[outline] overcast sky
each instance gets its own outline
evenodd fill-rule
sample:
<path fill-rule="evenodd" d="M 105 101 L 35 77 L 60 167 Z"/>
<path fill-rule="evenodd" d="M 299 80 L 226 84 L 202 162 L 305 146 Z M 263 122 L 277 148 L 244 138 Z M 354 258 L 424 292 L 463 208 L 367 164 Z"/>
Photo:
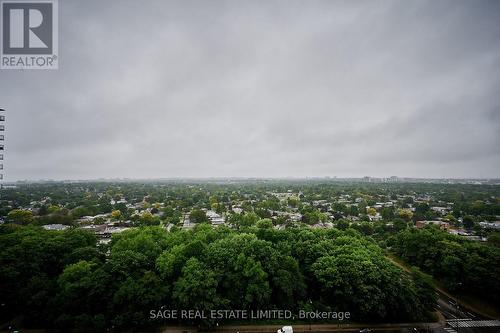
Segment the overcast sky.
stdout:
<path fill-rule="evenodd" d="M 55 179 L 191 177 L 384 176 L 449 177 L 500 177 L 500 1 L 304 1 L 91 1 L 59 0 L 59 70 L 0 70 L 0 105 L 7 109 L 5 167 L 5 179 Z"/>

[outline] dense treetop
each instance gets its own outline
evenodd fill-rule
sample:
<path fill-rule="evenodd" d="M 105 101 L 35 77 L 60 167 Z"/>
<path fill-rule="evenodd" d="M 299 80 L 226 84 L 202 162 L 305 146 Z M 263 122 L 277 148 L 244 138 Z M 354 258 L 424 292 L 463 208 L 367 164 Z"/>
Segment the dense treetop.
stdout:
<path fill-rule="evenodd" d="M 10 316 L 21 312 L 32 325 L 55 325 L 59 327 L 84 327 L 101 328 L 111 326 L 159 324 L 148 322 L 149 311 L 164 306 L 174 309 L 294 309 L 311 308 L 351 312 L 353 321 L 425 320 L 435 299 L 430 286 L 417 277 L 407 275 L 387 260 L 378 245 L 354 231 L 297 229 L 280 231 L 266 227 L 266 223 L 260 223 L 261 227 L 251 227 L 239 232 L 225 227 L 213 228 L 203 224 L 190 231 L 176 230 L 169 232 L 159 227 L 145 227 L 131 230 L 115 236 L 109 246 L 97 246 L 95 237 L 87 232 L 76 230 L 58 232 L 29 227 L 3 226 L 0 231 L 0 276 L 2 297 Z"/>

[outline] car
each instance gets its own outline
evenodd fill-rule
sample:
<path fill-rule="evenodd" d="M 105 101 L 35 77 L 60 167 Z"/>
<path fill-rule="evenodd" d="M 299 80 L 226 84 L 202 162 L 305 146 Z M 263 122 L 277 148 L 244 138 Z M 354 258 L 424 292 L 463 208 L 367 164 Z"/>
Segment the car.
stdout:
<path fill-rule="evenodd" d="M 278 332 L 276 333 L 293 333 L 293 330 L 292 326 L 284 326 L 276 331 Z"/>
<path fill-rule="evenodd" d="M 358 332 L 361 333 L 371 333 L 372 331 L 371 329 L 365 328 L 363 329 L 362 329 Z"/>

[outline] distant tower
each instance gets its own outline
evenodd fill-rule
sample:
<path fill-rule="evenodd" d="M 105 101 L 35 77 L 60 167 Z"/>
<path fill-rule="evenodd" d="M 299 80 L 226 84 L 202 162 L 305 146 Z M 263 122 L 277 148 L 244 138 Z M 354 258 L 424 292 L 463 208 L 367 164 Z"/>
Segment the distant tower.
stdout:
<path fill-rule="evenodd" d="M 0 109 L 0 189 L 1 189 L 3 185 L 2 183 L 4 174 L 3 175 L 4 165 L 3 163 L 4 159 L 4 155 L 5 147 L 4 143 L 5 139 L 5 119 L 6 121 L 5 114 L 5 109 L 1 108 Z"/>

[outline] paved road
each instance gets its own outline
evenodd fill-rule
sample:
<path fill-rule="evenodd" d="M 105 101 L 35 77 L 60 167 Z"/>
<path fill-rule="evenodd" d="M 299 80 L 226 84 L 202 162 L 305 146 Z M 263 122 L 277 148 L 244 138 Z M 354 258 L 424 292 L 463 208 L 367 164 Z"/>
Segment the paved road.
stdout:
<path fill-rule="evenodd" d="M 446 295 L 438 291 L 438 299 L 437 310 L 442 313 L 446 320 L 446 324 L 444 328 L 437 329 L 434 333 L 500 333 L 500 321 L 487 318 L 482 315 L 471 310 L 460 306 L 452 299 Z"/>
<path fill-rule="evenodd" d="M 436 310 L 437 310 L 446 318 L 446 325 L 441 328 L 432 329 L 433 333 L 500 333 L 500 321 L 493 321 L 486 317 L 469 309 L 457 306 L 456 301 L 437 289 L 436 291 L 438 294 L 438 302 Z M 386 258 L 399 267 L 408 272 L 410 272 L 410 268 L 400 263 L 390 256 L 386 256 Z"/>

